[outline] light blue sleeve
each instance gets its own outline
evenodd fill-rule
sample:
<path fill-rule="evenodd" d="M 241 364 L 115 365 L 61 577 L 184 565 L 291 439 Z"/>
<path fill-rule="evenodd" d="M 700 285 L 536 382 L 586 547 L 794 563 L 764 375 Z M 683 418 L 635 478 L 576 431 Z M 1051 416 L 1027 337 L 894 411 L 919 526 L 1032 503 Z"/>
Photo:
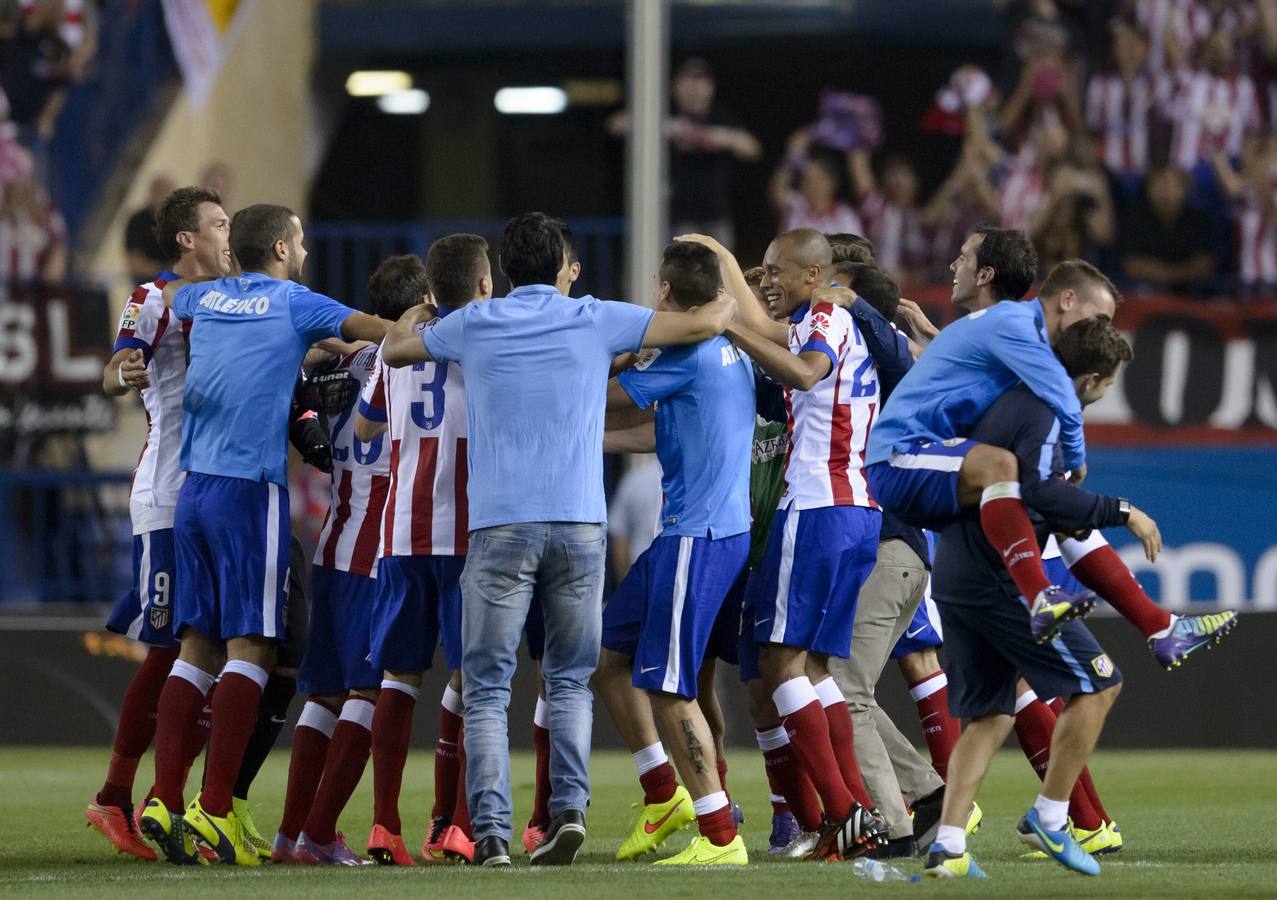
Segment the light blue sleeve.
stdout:
<path fill-rule="evenodd" d="M 327 296 L 314 292 L 299 284 L 292 284 L 289 289 L 289 313 L 294 330 L 309 344 L 330 337 L 341 337 L 341 327 L 344 321 L 356 311 Z"/>
<path fill-rule="evenodd" d="M 1038 332 L 1033 317 L 1017 314 L 1002 317 L 990 334 L 989 352 L 1023 381 L 1025 385 L 1051 408 L 1060 422 L 1060 438 L 1066 465 L 1071 469 L 1078 469 L 1085 463 L 1086 453 L 1081 406 L 1072 381 L 1049 345 Z"/>
<path fill-rule="evenodd" d="M 463 308 L 444 317 L 435 319 L 428 323 L 421 334 L 423 345 L 432 360 L 443 363 L 450 362 L 462 364 L 462 352 L 464 344 L 465 322 L 468 306 Z"/>
<path fill-rule="evenodd" d="M 654 354 L 618 376 L 618 382 L 639 408 L 646 409 L 654 403 L 665 399 L 687 384 L 696 375 L 698 360 L 696 349 L 670 348 L 670 349 L 647 351 Z"/>
<path fill-rule="evenodd" d="M 202 296 L 203 291 L 211 287 L 210 283 L 199 282 L 184 285 L 176 291 L 171 308 L 177 317 L 184 320 L 193 319 L 197 293 Z"/>
<path fill-rule="evenodd" d="M 592 319 L 608 353 L 613 356 L 628 352 L 638 352 L 642 346 L 642 342 L 654 314 L 653 310 L 631 303 L 620 301 L 596 301 L 592 304 Z"/>

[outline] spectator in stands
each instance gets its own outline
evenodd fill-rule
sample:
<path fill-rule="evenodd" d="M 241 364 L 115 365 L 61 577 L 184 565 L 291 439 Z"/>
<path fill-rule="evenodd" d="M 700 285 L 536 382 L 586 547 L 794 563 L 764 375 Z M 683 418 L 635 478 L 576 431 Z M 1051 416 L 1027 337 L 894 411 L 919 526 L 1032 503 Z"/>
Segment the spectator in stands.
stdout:
<path fill-rule="evenodd" d="M 670 143 L 669 176 L 671 191 L 669 216 L 672 234 L 697 233 L 710 234 L 727 246 L 734 246 L 734 228 L 731 208 L 730 181 L 732 160 L 752 162 L 761 158 L 762 148 L 757 139 L 741 125 L 732 113 L 716 102 L 716 82 L 713 68 L 702 58 L 690 58 L 676 70 L 671 83 L 673 114 L 665 123 L 665 133 Z M 618 137 L 627 133 L 630 126 L 629 113 L 623 109 L 609 117 L 606 126 L 609 132 Z"/>
<path fill-rule="evenodd" d="M 1171 105 L 1173 124 L 1173 160 L 1181 167 L 1195 173 L 1199 180 L 1211 178 L 1211 161 L 1216 152 L 1223 151 L 1232 160 L 1240 156 L 1244 134 L 1260 128 L 1261 118 L 1259 92 L 1250 76 L 1237 70 L 1235 35 L 1227 30 L 1211 34 L 1201 45 L 1200 63 L 1178 75 L 1178 86 Z"/>
<path fill-rule="evenodd" d="M 897 282 L 918 280 L 924 277 L 929 249 L 924 213 L 918 201 L 919 179 L 911 161 L 902 156 L 889 156 L 882 165 L 882 179 L 880 184 L 875 176 L 868 150 L 858 149 L 849 156 L 849 170 L 858 213 L 863 223 L 865 235 L 876 250 L 878 262 Z"/>
<path fill-rule="evenodd" d="M 841 172 L 843 161 L 841 155 L 828 148 L 815 145 L 813 127 L 804 127 L 795 131 L 788 140 L 786 154 L 772 176 L 769 188 L 769 197 L 779 217 L 779 231 L 784 232 L 800 228 L 809 228 L 825 233 L 863 233 L 861 221 L 849 204 L 839 196 L 842 181 Z"/>
<path fill-rule="evenodd" d="M 197 185 L 216 191 L 221 198 L 225 207 L 230 208 L 229 194 L 233 184 L 233 173 L 228 163 L 218 160 L 214 160 L 205 165 L 197 181 Z"/>
<path fill-rule="evenodd" d="M 1109 183 L 1101 167 L 1097 164 L 1089 142 L 1083 135 L 1065 133 L 1061 126 L 1042 126 L 1054 133 L 1052 139 L 1063 142 L 1064 151 L 1053 156 L 1043 168 L 1045 191 L 1025 224 L 1039 254 L 1041 269 L 1046 270 L 1059 261 L 1083 257 L 1092 259 L 1113 241 L 1116 223 Z"/>
<path fill-rule="evenodd" d="M 1218 260 L 1212 251 L 1210 222 L 1203 212 L 1187 204 L 1188 175 L 1173 164 L 1168 163 L 1152 169 L 1146 179 L 1144 193 L 1123 216 L 1118 247 L 1118 260 L 1121 273 L 1129 281 L 1159 289 L 1180 292 L 1200 291 L 1217 270 Z"/>
<path fill-rule="evenodd" d="M 1230 199 L 1236 228 L 1236 271 L 1241 294 L 1245 297 L 1271 295 L 1277 288 L 1277 137 L 1261 134 L 1252 134 L 1244 141 L 1240 172 L 1236 171 L 1223 152 L 1217 153 L 1214 162 L 1217 177 L 1226 196 Z"/>
<path fill-rule="evenodd" d="M 1126 196 L 1135 194 L 1149 167 L 1151 149 L 1164 148 L 1169 139 L 1170 125 L 1168 113 L 1174 85 L 1169 75 L 1155 72 L 1148 64 L 1149 50 L 1148 36 L 1139 28 L 1123 17 L 1111 20 L 1109 64 L 1107 70 L 1093 75 L 1088 84 L 1086 96 L 1086 119 L 1088 128 L 1098 143 L 1100 156 L 1111 177 Z"/>
<path fill-rule="evenodd" d="M 1008 26 L 1011 33 L 1015 60 L 1019 63 L 1018 76 L 1013 82 L 1004 77 L 1001 83 L 1007 99 L 999 114 L 999 132 L 1012 148 L 1018 146 L 1032 128 L 1043 122 L 1062 124 L 1069 129 L 1080 128 L 1082 123 L 1079 83 L 1080 65 L 1077 50 L 1081 37 L 1062 16 L 1054 0 L 1022 0 L 1011 5 Z"/>
<path fill-rule="evenodd" d="M 83 77 L 97 47 L 93 29 L 86 27 L 82 17 L 79 29 L 68 26 L 68 0 L 30 0 L 19 5 L 15 19 L 11 14 L 8 19 L 12 37 L 0 43 L 0 85 L 10 102 L 10 117 L 21 129 L 27 144 L 50 141 L 66 97 L 65 88 Z M 68 41 L 68 36 L 77 42 L 74 47 Z M 82 8 L 82 0 L 75 1 Z"/>
<path fill-rule="evenodd" d="M 147 205 L 133 213 L 126 222 L 124 240 L 126 260 L 132 283 L 143 284 L 152 280 L 156 274 L 165 268 L 164 254 L 159 246 L 155 233 L 156 212 L 163 201 L 174 190 L 175 184 L 167 174 L 159 174 L 152 180 L 149 190 Z"/>
<path fill-rule="evenodd" d="M 41 281 L 54 284 L 60 283 L 65 279 L 68 261 L 65 221 L 35 179 L 34 161 L 29 153 L 20 150 L 4 184 L 0 209 L 0 286 Z"/>

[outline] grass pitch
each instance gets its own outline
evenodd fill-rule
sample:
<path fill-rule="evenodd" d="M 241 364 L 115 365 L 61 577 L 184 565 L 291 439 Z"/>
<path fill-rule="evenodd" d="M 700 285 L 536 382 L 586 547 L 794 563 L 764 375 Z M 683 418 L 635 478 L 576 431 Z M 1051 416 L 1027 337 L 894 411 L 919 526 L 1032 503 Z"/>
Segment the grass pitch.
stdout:
<path fill-rule="evenodd" d="M 556 870 L 531 869 L 520 851 L 513 870 L 485 871 L 454 867 L 327 869 L 264 866 L 255 871 L 219 866 L 184 869 L 117 856 L 97 832 L 85 827 L 82 810 L 100 783 L 109 749 L 0 749 L 0 894 L 58 897 L 182 897 L 214 891 L 232 891 L 276 900 L 371 895 L 496 898 L 633 897 L 665 900 L 722 896 L 781 898 L 831 897 L 847 892 L 1024 898 L 1277 896 L 1277 752 L 1104 752 L 1091 766 L 1104 803 L 1121 827 L 1127 844 L 1121 854 L 1101 858 L 1104 873 L 1096 880 L 1073 875 L 1052 862 L 1023 861 L 1013 826 L 1035 795 L 1038 783 L 1019 753 L 1005 752 L 998 757 L 980 799 L 985 812 L 985 827 L 972 839 L 972 851 L 991 876 L 987 881 L 871 884 L 852 877 L 850 864 L 779 862 L 766 856 L 771 811 L 759 753 L 739 748 L 729 755 L 731 789 L 747 815 L 743 832 L 751 853 L 750 867 L 730 870 L 679 870 L 612 861 L 639 793 L 630 759 L 620 753 L 596 753 L 593 759 L 594 803 L 588 814 L 589 837 L 576 867 Z M 431 798 L 432 758 L 418 752 L 409 759 L 402 801 L 406 840 L 414 849 L 420 845 Z M 273 830 L 281 808 L 289 754 L 281 748 L 268 761 L 251 798 L 259 827 Z M 352 847 L 359 850 L 370 826 L 371 801 L 367 774 L 341 823 Z M 531 800 L 532 758 L 520 753 L 514 761 L 517 815 L 525 820 Z M 684 847 L 690 831 L 670 840 L 670 851 Z M 138 782 L 150 778 L 150 760 L 143 760 Z M 904 861 L 907 871 L 921 873 L 922 861 Z"/>

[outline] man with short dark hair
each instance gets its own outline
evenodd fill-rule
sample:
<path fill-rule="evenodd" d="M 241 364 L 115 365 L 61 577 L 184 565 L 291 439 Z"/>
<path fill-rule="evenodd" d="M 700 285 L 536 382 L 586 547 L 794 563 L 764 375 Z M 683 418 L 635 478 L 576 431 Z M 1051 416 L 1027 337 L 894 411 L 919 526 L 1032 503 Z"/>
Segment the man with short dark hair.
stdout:
<path fill-rule="evenodd" d="M 634 563 L 604 609 L 601 660 L 594 682 L 635 760 L 645 795 L 643 814 L 616 855 L 625 860 L 654 850 L 670 835 L 696 819 L 700 833 L 684 851 L 658 864 L 685 865 L 746 864 L 748 860 L 720 774 L 713 734 L 697 700 L 698 680 L 713 627 L 726 595 L 744 566 L 749 546 L 749 472 L 754 410 L 754 382 L 751 364 L 726 338 L 718 337 L 692 346 L 648 351 L 633 368 L 614 379 L 608 390 L 608 410 L 656 407 L 655 426 L 643 451 L 655 450 L 661 463 L 664 501 L 660 533 Z M 691 309 L 713 300 L 723 287 L 717 254 L 701 244 L 677 242 L 667 247 L 655 282 L 655 307 L 660 310 Z M 665 748 L 675 757 L 671 767 Z M 675 768 L 685 786 L 676 783 Z"/>
<path fill-rule="evenodd" d="M 432 667 L 436 646 L 441 644 L 450 677 L 442 698 L 435 766 L 435 797 L 422 854 L 425 861 L 472 860 L 474 845 L 466 800 L 458 785 L 464 757 L 461 747 L 464 709 L 461 696 L 461 576 L 467 553 L 466 387 L 462 370 L 456 364 L 427 362 L 404 368 L 388 368 L 379 354 L 376 370 L 365 386 L 356 418 L 356 435 L 367 441 L 388 433 L 393 463 L 381 535 L 382 547 L 372 624 L 371 661 L 383 677 L 373 723 L 374 795 L 373 827 L 367 842 L 369 857 L 382 864 L 413 865 L 402 839 L 399 806 L 400 785 L 409 747 L 413 712 L 425 671 Z M 436 240 L 429 249 L 425 267 L 430 296 L 441 317 L 454 315 L 471 303 L 490 299 L 493 290 L 486 240 L 475 234 L 452 234 Z"/>
<path fill-rule="evenodd" d="M 845 263 L 876 263 L 876 257 L 871 243 L 861 235 L 849 233 L 827 233 L 825 236 L 830 246 L 835 266 Z"/>
<path fill-rule="evenodd" d="M 725 295 L 688 312 L 654 311 L 628 304 L 562 296 L 555 287 L 566 256 L 561 231 L 547 215 L 532 212 L 509 220 L 503 233 L 498 260 L 514 286 L 509 295 L 489 303 L 471 304 L 423 329 L 430 312 L 413 309 L 389 329 L 382 358 L 393 368 L 420 362 L 458 363 L 467 374 L 469 551 L 462 580 L 464 699 L 466 714 L 467 791 L 474 825 L 476 865 L 508 866 L 512 827 L 506 711 L 519 641 L 534 590 L 541 596 L 547 643 L 542 666 L 550 712 L 552 820 L 531 860 L 535 865 L 571 864 L 585 836 L 584 811 L 589 799 L 588 758 L 593 704 L 588 682 L 598 660 L 606 512 L 602 486 L 602 442 L 607 373 L 615 356 L 647 347 L 691 344 L 719 335 L 731 321 L 735 302 Z"/>
<path fill-rule="evenodd" d="M 157 855 L 138 838 L 133 822 L 132 789 L 136 769 L 155 732 L 155 716 L 160 693 L 179 654 L 172 619 L 175 592 L 174 509 L 184 474 L 178 464 L 187 345 L 186 334 L 164 303 L 161 292 L 166 282 L 182 278 L 223 275 L 230 271 L 229 220 L 216 193 L 198 187 L 184 187 L 169 194 L 158 206 L 157 242 L 166 261 L 173 266 L 137 288 L 122 311 L 112 356 L 103 373 L 103 392 L 115 397 L 137 389 L 148 418 L 147 438 L 130 487 L 130 515 L 133 533 L 133 588 L 114 606 L 105 627 L 148 645 L 147 655 L 125 694 L 106 781 L 85 812 L 86 818 L 121 852 L 153 861 Z"/>
<path fill-rule="evenodd" d="M 175 623 L 183 648 L 158 702 L 155 791 L 142 818 L 143 829 L 172 862 L 187 862 L 186 833 L 193 830 L 226 862 L 254 866 L 261 862 L 232 806 L 231 792 L 284 626 L 290 538 L 286 470 L 286 435 L 295 379 L 308 347 L 326 337 L 377 340 L 386 332 L 383 320 L 355 311 L 298 284 L 306 254 L 300 220 L 286 207 L 261 204 L 243 209 L 231 220 L 230 245 L 244 272 L 215 280 L 171 282 L 164 287 L 164 299 L 176 317 L 193 323 L 183 401 L 181 467 L 188 473 L 177 498 L 174 522 L 178 582 L 185 585 L 177 597 Z M 181 798 L 188 724 L 204 706 L 223 641 L 228 659 L 212 703 L 212 723 L 204 789 L 187 810 Z"/>
<path fill-rule="evenodd" d="M 1067 698 L 1056 728 L 1042 791 L 1017 828 L 1018 838 L 1075 871 L 1098 876 L 1099 866 L 1067 829 L 1068 799 L 1120 688 L 1121 675 L 1081 622 L 1068 621 L 1047 644 L 1034 639 L 1028 626 L 1031 615 L 1022 590 L 1007 570 L 996 545 L 991 545 L 974 511 L 943 530 L 936 554 L 934 593 L 943 621 L 951 708 L 955 716 L 970 720 L 952 754 L 940 828 L 928 855 L 926 873 L 936 877 L 984 877 L 966 849 L 966 820 L 989 763 L 1014 723 L 1017 681 L 1023 676 L 1039 695 Z M 1056 412 L 1027 386 L 1018 384 L 992 403 L 971 432 L 972 438 L 1016 454 L 1023 491 L 1040 515 L 1032 540 L 1036 548 L 1051 530 L 1072 532 L 1124 524 L 1144 540 L 1156 535 L 1156 525 L 1146 515 L 1118 498 L 1093 495 L 1067 481 L 1058 442 L 1061 431 Z M 1090 319 L 1072 323 L 1055 344 L 1081 404 L 1098 401 L 1112 384 L 1119 366 L 1133 357 L 1129 344 L 1106 320 Z"/>

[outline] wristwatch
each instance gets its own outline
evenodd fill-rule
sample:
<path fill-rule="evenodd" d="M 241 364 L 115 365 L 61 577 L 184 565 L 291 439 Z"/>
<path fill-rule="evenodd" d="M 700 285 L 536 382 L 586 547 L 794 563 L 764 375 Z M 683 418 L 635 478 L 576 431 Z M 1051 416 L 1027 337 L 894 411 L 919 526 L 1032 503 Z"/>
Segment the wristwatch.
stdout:
<path fill-rule="evenodd" d="M 1132 503 L 1127 499 L 1123 498 L 1119 498 L 1119 513 L 1121 518 L 1121 522 L 1124 526 L 1128 522 L 1132 509 Z"/>

